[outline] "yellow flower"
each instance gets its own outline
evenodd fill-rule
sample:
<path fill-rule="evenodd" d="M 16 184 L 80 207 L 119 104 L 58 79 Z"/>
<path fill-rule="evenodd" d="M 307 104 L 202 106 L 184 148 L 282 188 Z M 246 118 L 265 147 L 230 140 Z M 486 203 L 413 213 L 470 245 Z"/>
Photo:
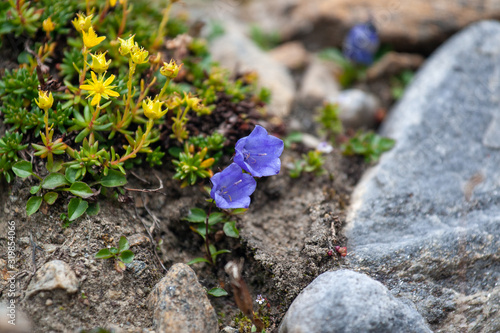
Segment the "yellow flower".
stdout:
<path fill-rule="evenodd" d="M 179 65 L 176 64 L 175 60 L 172 59 L 169 63 L 164 62 L 163 66 L 160 69 L 160 73 L 168 78 L 172 79 L 178 76 L 179 71 L 183 64 Z"/>
<path fill-rule="evenodd" d="M 144 101 L 142 102 L 142 106 L 144 111 L 144 115 L 148 118 L 154 120 L 154 119 L 158 119 L 160 118 L 168 112 L 168 108 L 163 111 L 161 111 L 161 107 L 164 102 L 161 102 L 155 98 L 156 99 L 152 100 L 148 97 L 148 102 Z"/>
<path fill-rule="evenodd" d="M 87 16 L 83 14 L 77 14 L 77 18 L 75 18 L 72 22 L 75 28 L 78 32 L 88 31 L 91 26 L 91 22 L 93 14 Z"/>
<path fill-rule="evenodd" d="M 141 48 L 136 47 L 131 50 L 131 58 L 134 63 L 138 64 L 142 64 L 148 62 L 148 56 L 149 52 L 145 50 L 141 46 Z"/>
<path fill-rule="evenodd" d="M 90 91 L 88 98 L 94 95 L 94 96 L 91 102 L 92 106 L 99 104 L 102 97 L 109 100 L 109 97 L 117 97 L 121 95 L 117 92 L 113 91 L 116 86 L 112 86 L 110 85 L 113 81 L 116 76 L 112 75 L 104 82 L 104 75 L 102 75 L 100 79 L 97 79 L 95 72 L 91 72 L 92 80 L 87 80 L 88 84 L 80 86 L 80 89 Z"/>
<path fill-rule="evenodd" d="M 92 27 L 90 27 L 87 32 L 83 31 L 83 41 L 85 45 L 87 48 L 91 48 L 101 43 L 102 41 L 106 39 L 106 37 L 105 36 L 99 37 L 97 35 Z"/>
<path fill-rule="evenodd" d="M 42 108 L 45 112 L 46 111 L 52 107 L 54 100 L 51 92 L 43 91 L 38 90 L 39 98 L 38 100 L 35 99 L 36 104 L 38 105 L 41 110 Z"/>
<path fill-rule="evenodd" d="M 48 33 L 49 33 L 55 29 L 55 25 L 51 19 L 51 17 L 50 17 L 43 21 L 42 26 L 43 30 Z"/>
<path fill-rule="evenodd" d="M 111 62 L 111 60 L 106 61 L 105 54 L 106 53 L 100 53 L 96 55 L 90 54 L 92 58 L 92 63 L 90 66 L 93 71 L 99 74 L 105 72 L 108 68 Z"/>
<path fill-rule="evenodd" d="M 110 4 L 113 8 L 116 4 L 117 0 L 110 0 Z"/>
<path fill-rule="evenodd" d="M 185 96 L 186 105 L 192 109 L 192 110 L 196 111 L 200 110 L 201 107 L 202 109 L 202 105 L 200 104 L 201 100 L 199 98 L 193 97 L 190 94 Z"/>
<path fill-rule="evenodd" d="M 131 53 L 132 49 L 136 48 L 135 47 L 134 40 L 134 36 L 136 35 L 133 35 L 126 40 L 119 38 L 120 46 L 119 50 L 120 54 L 124 56 Z"/>

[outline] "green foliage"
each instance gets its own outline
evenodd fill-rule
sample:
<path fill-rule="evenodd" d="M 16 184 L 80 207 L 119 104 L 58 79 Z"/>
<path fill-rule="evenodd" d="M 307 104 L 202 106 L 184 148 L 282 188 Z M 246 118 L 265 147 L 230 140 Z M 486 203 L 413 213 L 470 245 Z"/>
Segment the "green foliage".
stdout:
<path fill-rule="evenodd" d="M 206 147 L 195 153 L 195 146 L 192 144 L 185 143 L 183 152 L 179 153 L 179 160 L 173 160 L 172 162 L 176 168 L 176 172 L 173 178 L 182 181 L 181 187 L 185 187 L 189 185 L 194 185 L 198 178 L 206 178 L 211 177 L 213 173 L 210 168 L 214 164 L 215 160 L 213 157 L 207 157 L 208 148 Z"/>
<path fill-rule="evenodd" d="M 165 8 L 160 8 L 161 3 L 129 2 L 110 7 L 103 1 L 85 3 L 80 0 L 56 1 L 45 0 L 31 1 L 8 0 L 0 3 L 0 43 L 13 40 L 20 35 L 29 47 L 7 61 L 19 61 L 19 69 L 7 69 L 0 74 L 0 119 L 6 127 L 5 135 L 0 140 L 0 173 L 9 183 L 16 176 L 33 183 L 26 208 L 27 214 L 31 215 L 52 205 L 55 209 L 67 206 L 65 213 L 60 215 L 65 226 L 83 216 L 96 214 L 99 210 L 98 196 L 117 197 L 126 183 L 126 171 L 146 161 L 151 167 L 162 165 L 167 157 L 164 151 L 174 152 L 175 179 L 180 179 L 183 187 L 213 175 L 211 166 L 223 156 L 225 138 L 217 133 L 194 136 L 189 133 L 189 122 L 195 118 L 209 116 L 215 108 L 221 95 L 229 96 L 235 104 L 245 100 L 268 99 L 268 93 L 264 90 L 256 97 L 256 76 L 245 75 L 234 80 L 227 71 L 223 71 L 211 61 L 206 41 L 195 37 L 184 47 L 187 53 L 180 65 L 157 58 L 165 36 L 172 38 L 189 30 L 185 18 L 168 16 L 175 1 L 169 1 Z M 229 224 L 225 228 L 229 234 L 238 235 L 235 227 Z M 87 19 L 85 14 L 88 4 L 93 17 Z M 160 140 L 160 133 L 169 132 L 166 140 Z M 90 26 L 97 35 L 90 39 Z M 172 144 L 168 136 L 178 141 Z M 181 69 L 182 77 L 175 79 Z"/>
<path fill-rule="evenodd" d="M 414 76 L 414 72 L 410 70 L 406 70 L 404 71 L 398 75 L 391 78 L 391 92 L 392 96 L 395 100 L 399 100 L 402 97 L 407 85 L 412 81 Z"/>
<path fill-rule="evenodd" d="M 291 178 L 298 178 L 303 172 L 312 173 L 317 176 L 324 174 L 325 170 L 323 169 L 324 159 L 321 152 L 317 150 L 310 151 L 306 154 L 302 155 L 302 159 L 295 161 L 294 166 L 290 171 L 289 174 Z"/>
<path fill-rule="evenodd" d="M 220 288 L 213 288 L 206 292 L 211 296 L 218 297 L 226 296 L 229 294 L 224 289 Z"/>
<path fill-rule="evenodd" d="M 195 258 L 186 264 L 191 265 L 196 263 L 205 262 L 211 264 L 215 263 L 218 255 L 225 253 L 230 253 L 230 251 L 225 249 L 219 250 L 212 244 L 208 244 L 207 240 L 209 236 L 207 233 L 212 234 L 216 232 L 216 224 L 223 224 L 223 231 L 227 237 L 238 238 L 239 236 L 239 232 L 236 227 L 236 221 L 231 220 L 232 216 L 244 213 L 247 209 L 236 209 L 231 212 L 223 211 L 225 212 L 214 212 L 207 216 L 205 210 L 198 208 L 192 208 L 185 220 L 193 224 L 189 228 L 201 236 L 205 240 L 211 257 L 211 261 L 201 257 Z"/>
<path fill-rule="evenodd" d="M 327 48 L 320 51 L 318 55 L 321 59 L 334 62 L 341 68 L 341 72 L 338 78 L 340 84 L 345 88 L 350 86 L 354 82 L 363 79 L 366 75 L 366 67 L 361 65 L 357 65 L 346 59 L 340 50 L 336 48 Z"/>
<path fill-rule="evenodd" d="M 129 251 L 130 246 L 129 242 L 125 236 L 121 236 L 119 240 L 118 247 L 103 248 L 96 253 L 94 257 L 97 259 L 108 259 L 113 258 L 115 261 L 115 267 L 119 272 L 123 272 L 126 268 L 125 263 L 131 263 L 136 255 L 130 250 Z"/>
<path fill-rule="evenodd" d="M 11 170 L 12 169 L 12 165 L 20 160 L 18 153 L 19 152 L 27 148 L 29 144 L 22 144 L 23 136 L 21 133 L 16 132 L 12 132 L 7 131 L 4 136 L 0 140 L 0 172 L 10 184 L 14 176 Z"/>
<path fill-rule="evenodd" d="M 255 25 L 251 27 L 250 34 L 251 39 L 263 50 L 269 50 L 275 47 L 280 43 L 282 38 L 279 33 L 275 31 L 273 32 L 264 32 L 259 26 Z"/>
<path fill-rule="evenodd" d="M 8 2 L 4 2 L 0 7 L 0 35 L 13 33 L 17 37 L 24 33 L 25 33 L 33 37 L 41 24 L 40 18 L 41 16 L 41 12 L 37 10 L 29 1 L 24 2 L 13 0 L 8 0 Z"/>
<path fill-rule="evenodd" d="M 339 114 L 339 108 L 337 104 L 327 103 L 323 107 L 319 109 L 319 115 L 316 120 L 321 125 L 323 134 L 332 141 L 334 142 L 337 135 L 342 133 L 343 129 L 342 123 Z"/>
<path fill-rule="evenodd" d="M 380 158 L 381 154 L 391 149 L 395 145 L 395 141 L 393 139 L 382 137 L 373 132 L 359 132 L 346 143 L 341 146 L 342 153 L 347 156 L 358 155 L 364 156 L 366 162 L 369 163 L 376 162 Z"/>

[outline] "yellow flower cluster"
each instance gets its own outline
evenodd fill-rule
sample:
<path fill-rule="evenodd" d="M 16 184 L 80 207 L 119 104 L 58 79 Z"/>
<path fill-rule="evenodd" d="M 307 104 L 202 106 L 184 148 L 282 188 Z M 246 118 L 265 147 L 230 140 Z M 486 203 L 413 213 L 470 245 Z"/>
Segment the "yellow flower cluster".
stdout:
<path fill-rule="evenodd" d="M 134 40 L 134 34 L 127 39 L 126 40 L 119 38 L 120 46 L 119 51 L 121 55 L 126 56 L 130 56 L 130 59 L 136 64 L 142 64 L 148 62 L 148 58 L 149 52 L 144 49 L 145 48 L 139 46 Z"/>

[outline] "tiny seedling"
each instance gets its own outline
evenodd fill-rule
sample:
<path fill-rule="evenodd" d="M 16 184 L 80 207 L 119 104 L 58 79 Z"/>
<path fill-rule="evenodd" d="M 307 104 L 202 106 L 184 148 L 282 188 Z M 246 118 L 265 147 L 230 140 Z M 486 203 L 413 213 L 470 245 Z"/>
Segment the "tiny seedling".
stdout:
<path fill-rule="evenodd" d="M 355 155 L 359 155 L 364 156 L 365 162 L 369 163 L 376 162 L 380 158 L 381 154 L 393 148 L 395 144 L 395 140 L 388 138 L 380 136 L 373 132 L 359 132 L 346 143 L 341 146 L 341 150 L 343 154 L 349 156 Z"/>
<path fill-rule="evenodd" d="M 317 150 L 312 150 L 314 151 L 309 151 L 307 155 L 303 153 L 302 159 L 295 161 L 293 167 L 290 171 L 289 174 L 291 178 L 297 178 L 301 176 L 302 172 L 312 173 L 316 176 L 319 176 L 325 173 L 323 166 L 324 162 L 325 162 L 322 156 L 322 152 Z"/>
<path fill-rule="evenodd" d="M 115 268 L 119 273 L 123 272 L 126 268 L 125 263 L 131 263 L 133 260 L 135 255 L 130 249 L 129 251 L 130 245 L 128 241 L 125 236 L 121 236 L 118 244 L 118 248 L 114 247 L 107 248 L 101 249 L 98 253 L 94 254 L 96 259 L 104 259 L 115 258 Z"/>

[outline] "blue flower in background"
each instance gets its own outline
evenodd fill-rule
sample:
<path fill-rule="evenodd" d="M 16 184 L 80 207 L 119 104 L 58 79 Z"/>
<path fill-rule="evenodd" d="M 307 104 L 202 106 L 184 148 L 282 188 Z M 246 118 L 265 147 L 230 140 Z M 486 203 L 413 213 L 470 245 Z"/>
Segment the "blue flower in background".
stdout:
<path fill-rule="evenodd" d="M 210 195 L 216 202 L 216 206 L 223 209 L 236 208 L 248 208 L 250 203 L 250 195 L 255 191 L 256 185 L 256 181 L 251 175 L 244 173 L 240 167 L 237 164 L 233 163 L 221 172 L 215 174 L 211 179 L 213 186 Z"/>
<path fill-rule="evenodd" d="M 234 162 L 254 177 L 259 177 L 276 175 L 280 172 L 281 162 L 279 158 L 282 153 L 284 148 L 284 144 L 282 140 L 276 137 L 269 135 L 265 129 L 261 126 L 257 125 L 249 136 L 239 139 L 235 147 L 235 151 Z"/>
<path fill-rule="evenodd" d="M 356 25 L 350 30 L 345 39 L 343 45 L 343 52 L 345 57 L 355 63 L 365 65 L 371 65 L 373 62 L 374 56 L 379 47 L 380 43 L 376 28 L 371 22 Z"/>

